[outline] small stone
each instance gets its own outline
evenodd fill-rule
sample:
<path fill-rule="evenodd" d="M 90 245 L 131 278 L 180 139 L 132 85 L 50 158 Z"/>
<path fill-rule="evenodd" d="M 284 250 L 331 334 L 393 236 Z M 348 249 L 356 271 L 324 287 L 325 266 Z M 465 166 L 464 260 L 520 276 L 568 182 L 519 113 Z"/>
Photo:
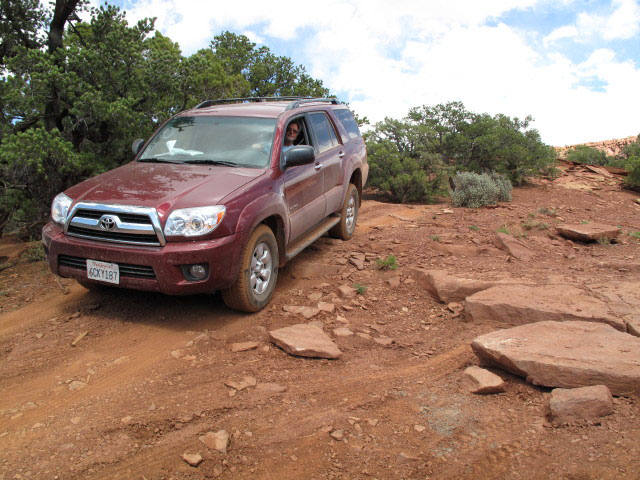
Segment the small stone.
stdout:
<path fill-rule="evenodd" d="M 355 297 L 357 293 L 356 289 L 353 288 L 347 285 L 342 285 L 338 287 L 338 292 L 337 290 L 338 295 L 342 298 L 353 298 Z"/>
<path fill-rule="evenodd" d="M 121 419 L 120 421 L 125 424 L 128 424 L 132 421 L 133 417 L 131 416 L 126 416 L 122 418 Z"/>
<path fill-rule="evenodd" d="M 456 302 L 451 302 L 447 304 L 447 308 L 452 312 L 455 314 L 459 314 L 460 313 L 464 310 L 464 306 L 462 303 Z"/>
<path fill-rule="evenodd" d="M 367 421 L 369 425 L 374 426 L 376 426 L 378 424 L 379 420 L 377 419 L 368 419 Z"/>
<path fill-rule="evenodd" d="M 414 425 L 414 429 L 418 432 L 423 432 L 426 428 L 425 426 L 421 425 Z"/>
<path fill-rule="evenodd" d="M 344 431 L 342 430 L 333 430 L 330 434 L 330 436 L 334 439 L 338 441 L 342 441 L 344 437 Z"/>
<path fill-rule="evenodd" d="M 393 277 L 387 280 L 387 282 L 391 288 L 396 288 L 400 286 L 401 282 L 401 280 L 399 276 L 395 276 L 397 277 Z"/>
<path fill-rule="evenodd" d="M 71 346 L 74 347 L 90 332 L 86 331 L 80 334 L 72 341 Z"/>
<path fill-rule="evenodd" d="M 256 378 L 251 376 L 245 376 L 242 381 L 237 381 L 229 380 L 224 383 L 225 385 L 238 391 L 240 391 L 247 388 L 256 386 L 257 382 Z"/>
<path fill-rule="evenodd" d="M 394 339 L 385 336 L 381 336 L 377 338 L 374 338 L 374 341 L 380 345 L 385 346 L 389 346 L 394 343 Z"/>
<path fill-rule="evenodd" d="M 84 382 L 77 380 L 75 380 L 69 383 L 68 389 L 71 391 L 79 389 L 86 387 L 87 384 Z"/>
<path fill-rule="evenodd" d="M 401 452 L 398 456 L 396 461 L 400 464 L 405 464 L 413 462 L 419 460 L 419 458 L 407 454 L 403 452 Z"/>
<path fill-rule="evenodd" d="M 82 418 L 78 416 L 76 417 L 72 417 L 70 420 L 70 422 L 74 425 L 78 425 L 80 423 L 81 419 Z"/>
<path fill-rule="evenodd" d="M 325 312 L 332 313 L 335 309 L 335 305 L 332 303 L 323 302 L 319 302 L 318 305 L 318 309 Z"/>
<path fill-rule="evenodd" d="M 242 352 L 255 349 L 258 347 L 258 342 L 248 341 L 246 342 L 233 343 L 231 346 L 231 351 L 235 353 L 236 352 Z"/>
<path fill-rule="evenodd" d="M 203 459 L 201 455 L 197 453 L 189 453 L 185 452 L 184 454 L 183 452 L 182 458 L 186 463 L 193 467 L 196 467 L 202 463 Z"/>
<path fill-rule="evenodd" d="M 315 292 L 308 295 L 307 296 L 308 299 L 314 302 L 318 301 L 322 298 L 323 294 L 320 292 Z"/>
<path fill-rule="evenodd" d="M 34 335 L 36 336 L 35 337 L 38 339 L 42 339 L 44 337 L 44 333 L 38 333 Z"/>
<path fill-rule="evenodd" d="M 352 336 L 353 332 L 349 329 L 345 327 L 340 327 L 333 330 L 334 335 L 341 337 Z"/>
<path fill-rule="evenodd" d="M 336 321 L 346 324 L 350 323 L 349 322 L 348 319 L 340 315 L 337 315 L 336 317 Z"/>
<path fill-rule="evenodd" d="M 177 349 L 179 350 L 174 350 L 170 352 L 170 354 L 173 358 L 177 359 L 181 358 L 184 354 L 183 350 Z"/>
<path fill-rule="evenodd" d="M 313 357 L 335 359 L 340 357 L 342 353 L 337 346 L 321 329 L 311 325 L 299 324 L 282 328 L 269 332 L 269 340 L 276 345 L 292 355 L 307 357 Z"/>
<path fill-rule="evenodd" d="M 552 390 L 551 394 L 550 405 L 552 415 L 554 420 L 559 423 L 576 421 L 577 420 L 587 420 L 609 415 L 613 413 L 613 400 L 609 389 L 604 385 L 597 385 L 578 388 L 568 389 L 559 388 Z"/>
<path fill-rule="evenodd" d="M 287 387 L 276 383 L 259 383 L 256 387 L 257 391 L 265 393 L 281 393 L 287 390 Z"/>
<path fill-rule="evenodd" d="M 199 437 L 199 440 L 209 448 L 216 450 L 222 453 L 227 453 L 227 451 L 229 440 L 229 434 L 224 430 L 220 430 L 216 432 L 209 432 L 204 435 Z"/>
<path fill-rule="evenodd" d="M 475 366 L 471 366 L 465 369 L 461 383 L 462 389 L 470 393 L 483 394 L 497 393 L 504 392 L 506 389 L 505 382 L 497 375 L 485 369 Z"/>
<path fill-rule="evenodd" d="M 37 422 L 39 423 L 35 423 L 32 427 L 32 429 L 38 429 L 46 426 L 45 425 L 45 424 L 41 422 Z"/>

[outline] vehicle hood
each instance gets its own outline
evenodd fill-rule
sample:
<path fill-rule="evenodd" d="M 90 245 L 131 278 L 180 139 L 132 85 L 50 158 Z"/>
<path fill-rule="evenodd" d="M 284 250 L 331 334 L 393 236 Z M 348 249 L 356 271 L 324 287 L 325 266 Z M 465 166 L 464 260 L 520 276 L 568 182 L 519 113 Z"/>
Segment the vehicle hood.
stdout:
<path fill-rule="evenodd" d="M 220 166 L 173 164 L 133 162 L 87 180 L 69 189 L 65 192 L 75 203 L 82 202 L 138 206 L 156 208 L 161 217 L 175 208 L 184 208 L 219 204 L 222 199 L 237 189 L 264 174 L 265 170 Z"/>

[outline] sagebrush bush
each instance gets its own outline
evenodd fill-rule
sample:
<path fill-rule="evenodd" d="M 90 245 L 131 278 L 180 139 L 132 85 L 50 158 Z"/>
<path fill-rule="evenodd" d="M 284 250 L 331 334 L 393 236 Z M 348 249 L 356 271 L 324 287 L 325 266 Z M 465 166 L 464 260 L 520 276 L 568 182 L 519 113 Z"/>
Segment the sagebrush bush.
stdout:
<path fill-rule="evenodd" d="M 640 155 L 639 157 L 635 157 L 628 160 L 626 166 L 629 171 L 628 175 L 625 178 L 624 182 L 627 187 L 640 192 Z"/>
<path fill-rule="evenodd" d="M 452 202 L 455 207 L 467 207 L 476 208 L 481 206 L 494 204 L 499 201 L 511 201 L 511 194 L 512 186 L 510 181 L 504 177 L 496 173 L 488 174 L 478 174 L 470 172 L 459 172 L 453 177 L 453 181 L 455 188 L 451 193 Z"/>

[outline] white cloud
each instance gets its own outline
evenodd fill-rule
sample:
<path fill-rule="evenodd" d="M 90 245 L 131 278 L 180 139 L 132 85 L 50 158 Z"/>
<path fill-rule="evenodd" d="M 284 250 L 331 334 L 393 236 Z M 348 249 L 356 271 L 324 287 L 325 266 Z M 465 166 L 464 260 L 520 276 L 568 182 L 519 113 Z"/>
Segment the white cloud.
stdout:
<path fill-rule="evenodd" d="M 293 9 L 291 3 L 279 0 L 265 4 L 256 0 L 244 1 L 241 9 L 229 2 L 201 0 L 140 0 L 129 12 L 130 19 L 157 15 L 157 28 L 179 44 L 186 54 L 207 46 L 213 36 L 223 30 L 242 32 L 255 42 L 267 44 L 275 39 L 288 44 L 294 61 L 305 65 L 312 76 L 321 79 L 332 92 L 340 94 L 357 112 L 373 121 L 380 121 L 386 116 L 403 117 L 410 107 L 460 100 L 472 111 L 505 114 L 521 117 L 532 113 L 545 142 L 561 145 L 637 134 L 640 129 L 633 113 L 640 110 L 640 97 L 635 94 L 640 82 L 640 71 L 634 63 L 621 61 L 612 50 L 597 49 L 585 62 L 577 63 L 553 50 L 555 40 L 599 35 L 608 38 L 626 38 L 638 34 L 638 2 L 614 0 L 615 10 L 610 16 L 598 16 L 587 13 L 578 14 L 575 25 L 565 25 L 545 38 L 546 51 L 539 51 L 532 40 L 536 36 L 501 23 L 487 22 L 515 9 L 530 9 L 549 0 L 433 0 L 426 2 L 419 0 L 327 0 L 323 5 L 300 2 Z M 603 83 L 603 88 L 594 89 L 586 86 L 595 79 Z"/>
<path fill-rule="evenodd" d="M 640 6 L 636 0 L 613 0 L 612 4 L 615 8 L 611 15 L 597 15 L 584 12 L 580 13 L 575 24 L 563 26 L 554 30 L 544 38 L 545 47 L 560 39 L 569 38 L 579 42 L 585 42 L 598 37 L 608 41 L 619 39 L 628 39 L 638 34 L 640 30 Z"/>

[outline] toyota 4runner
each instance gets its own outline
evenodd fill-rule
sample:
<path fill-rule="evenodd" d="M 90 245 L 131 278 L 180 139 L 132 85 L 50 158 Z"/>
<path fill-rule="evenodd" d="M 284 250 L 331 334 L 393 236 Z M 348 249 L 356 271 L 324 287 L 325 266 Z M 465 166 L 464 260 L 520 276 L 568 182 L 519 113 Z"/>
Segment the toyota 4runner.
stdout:
<path fill-rule="evenodd" d="M 221 290 L 226 306 L 249 313 L 263 308 L 273 296 L 279 268 L 325 233 L 347 241 L 354 233 L 368 168 L 365 145 L 351 111 L 335 99 L 313 99 L 293 97 L 255 98 L 207 101 L 166 121 L 146 143 L 142 139 L 133 142 L 134 161 L 74 186 L 54 198 L 51 211 L 52 220 L 43 228 L 43 242 L 51 270 L 59 276 L 74 278 L 87 288 L 104 285 L 174 294 L 193 294 Z M 291 138 L 298 132 L 291 146 L 285 144 L 288 126 Z"/>

